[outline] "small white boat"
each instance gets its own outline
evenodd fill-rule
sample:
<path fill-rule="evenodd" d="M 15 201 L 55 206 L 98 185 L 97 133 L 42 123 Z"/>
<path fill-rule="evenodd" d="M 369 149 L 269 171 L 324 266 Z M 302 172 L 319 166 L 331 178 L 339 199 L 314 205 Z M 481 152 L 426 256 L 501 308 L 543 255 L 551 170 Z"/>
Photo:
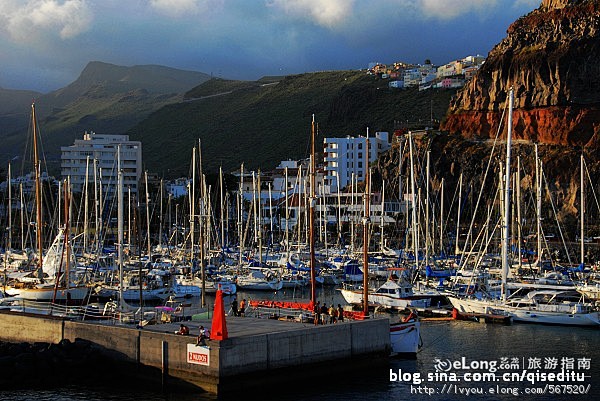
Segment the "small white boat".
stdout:
<path fill-rule="evenodd" d="M 405 320 L 395 323 L 390 324 L 390 338 L 393 356 L 399 356 L 413 358 L 415 357 L 422 344 L 420 334 L 420 323 L 416 315 L 411 313 Z"/>
<path fill-rule="evenodd" d="M 390 278 L 381 286 L 374 291 L 370 291 L 368 297 L 369 305 L 376 306 L 382 306 L 389 309 L 403 309 L 429 306 L 432 298 L 426 297 L 422 297 L 414 294 L 412 284 L 406 280 Z M 340 290 L 347 303 L 358 305 L 362 305 L 363 299 L 363 292 L 362 287 L 355 287 L 346 285 Z"/>

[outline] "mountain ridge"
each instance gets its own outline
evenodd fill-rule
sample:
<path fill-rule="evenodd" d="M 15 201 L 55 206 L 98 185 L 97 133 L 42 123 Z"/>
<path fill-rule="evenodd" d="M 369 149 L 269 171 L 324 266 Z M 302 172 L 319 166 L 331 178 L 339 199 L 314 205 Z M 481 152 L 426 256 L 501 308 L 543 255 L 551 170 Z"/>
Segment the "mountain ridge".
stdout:
<path fill-rule="evenodd" d="M 107 133 L 121 133 L 134 126 L 152 112 L 167 104 L 181 101 L 184 93 L 210 78 L 209 74 L 193 71 L 179 70 L 171 67 L 152 65 L 126 67 L 98 61 L 90 61 L 75 81 L 60 89 L 44 94 L 29 91 L 9 90 L 0 90 L 0 140 L 4 141 L 0 153 L 0 163 L 19 157 L 27 157 L 23 152 L 30 118 L 31 102 L 35 98 L 36 112 L 46 151 L 53 171 L 59 171 L 60 147 L 72 144 L 74 139 L 80 137 L 85 130 L 99 131 Z"/>

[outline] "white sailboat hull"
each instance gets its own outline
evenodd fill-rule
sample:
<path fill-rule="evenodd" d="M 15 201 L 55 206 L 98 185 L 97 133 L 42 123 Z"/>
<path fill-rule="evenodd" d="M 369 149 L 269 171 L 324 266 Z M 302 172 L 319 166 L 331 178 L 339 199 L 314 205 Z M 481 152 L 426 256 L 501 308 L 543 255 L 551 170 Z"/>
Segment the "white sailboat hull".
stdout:
<path fill-rule="evenodd" d="M 281 290 L 283 287 L 283 282 L 279 280 L 275 281 L 250 280 L 244 278 L 238 278 L 237 285 L 238 288 L 247 290 L 251 290 L 274 291 Z"/>
<path fill-rule="evenodd" d="M 416 356 L 420 343 L 420 322 L 416 321 L 411 322 L 403 322 L 395 323 L 390 325 L 390 336 L 392 351 L 392 355 Z"/>
<path fill-rule="evenodd" d="M 368 297 L 369 305 L 376 306 L 382 306 L 391 309 L 422 308 L 429 306 L 430 299 L 412 298 L 401 298 L 390 295 L 385 295 L 373 293 L 369 293 Z M 356 290 L 341 289 L 342 296 L 343 296 L 347 303 L 357 305 L 362 305 L 363 299 L 363 295 L 362 291 Z"/>
<path fill-rule="evenodd" d="M 54 297 L 54 286 L 46 286 L 41 288 L 7 288 L 6 291 L 7 295 L 17 298 L 33 301 L 46 302 L 50 302 L 54 300 L 59 302 L 80 301 L 86 299 L 90 290 L 88 287 L 84 287 L 60 288 L 56 290 L 56 297 Z"/>
<path fill-rule="evenodd" d="M 579 326 L 596 326 L 600 325 L 600 319 L 599 312 L 588 312 L 580 313 L 575 310 L 568 312 L 556 310 L 552 310 L 551 305 L 544 306 L 520 307 L 515 307 L 504 304 L 500 301 L 496 302 L 474 299 L 465 299 L 449 296 L 448 298 L 454 307 L 461 313 L 488 314 L 504 315 L 509 316 L 515 321 L 530 323 Z"/>

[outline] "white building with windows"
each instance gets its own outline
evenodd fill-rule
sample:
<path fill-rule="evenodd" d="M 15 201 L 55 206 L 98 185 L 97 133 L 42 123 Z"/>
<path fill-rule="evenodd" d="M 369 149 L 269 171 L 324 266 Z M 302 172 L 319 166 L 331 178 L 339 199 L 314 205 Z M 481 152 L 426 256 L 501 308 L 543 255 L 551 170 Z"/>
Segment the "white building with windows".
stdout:
<path fill-rule="evenodd" d="M 324 138 L 324 182 L 325 188 L 330 193 L 334 193 L 344 188 L 352 183 L 353 177 L 356 183 L 364 181 L 369 162 L 375 161 L 380 153 L 387 151 L 390 147 L 388 132 L 376 132 L 375 137 L 369 137 L 369 144 L 368 163 L 367 161 L 367 148 L 366 146 L 367 138 L 363 136 L 355 137 L 348 136 L 344 138 Z"/>
<path fill-rule="evenodd" d="M 73 145 L 61 147 L 61 174 L 64 179 L 69 178 L 74 192 L 83 192 L 87 170 L 88 184 L 89 188 L 93 188 L 94 182 L 101 182 L 104 194 L 116 191 L 117 175 L 117 149 L 120 144 L 120 156 L 124 187 L 126 191 L 130 188 L 132 193 L 138 193 L 138 184 L 142 174 L 142 146 L 140 141 L 130 141 L 128 135 L 109 135 L 84 132 L 83 139 L 76 139 Z"/>

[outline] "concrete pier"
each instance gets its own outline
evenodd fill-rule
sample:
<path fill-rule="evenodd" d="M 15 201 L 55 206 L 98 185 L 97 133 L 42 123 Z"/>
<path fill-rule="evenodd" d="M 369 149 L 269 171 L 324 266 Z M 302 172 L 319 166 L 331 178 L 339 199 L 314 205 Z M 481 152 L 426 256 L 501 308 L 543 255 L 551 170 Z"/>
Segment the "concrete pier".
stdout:
<path fill-rule="evenodd" d="M 210 329 L 211 320 L 184 322 L 190 329 L 191 335 L 183 336 L 174 334 L 180 323 L 172 323 L 147 326 L 142 329 L 108 322 L 82 322 L 59 318 L 3 311 L 0 315 L 0 340 L 16 342 L 40 342 L 57 343 L 64 339 L 72 341 L 79 339 L 87 340 L 99 347 L 117 362 L 129 363 L 142 369 L 146 378 L 168 385 L 189 385 L 203 391 L 221 394 L 261 385 L 261 381 L 288 378 L 296 380 L 300 377 L 310 377 L 325 369 L 350 370 L 369 362 L 386 360 L 390 350 L 389 319 L 377 319 L 316 326 L 312 324 L 245 317 L 227 317 L 229 338 L 221 341 L 208 340 L 205 347 L 195 345 L 200 324 Z M 295 374 L 288 375 L 291 368 Z"/>

